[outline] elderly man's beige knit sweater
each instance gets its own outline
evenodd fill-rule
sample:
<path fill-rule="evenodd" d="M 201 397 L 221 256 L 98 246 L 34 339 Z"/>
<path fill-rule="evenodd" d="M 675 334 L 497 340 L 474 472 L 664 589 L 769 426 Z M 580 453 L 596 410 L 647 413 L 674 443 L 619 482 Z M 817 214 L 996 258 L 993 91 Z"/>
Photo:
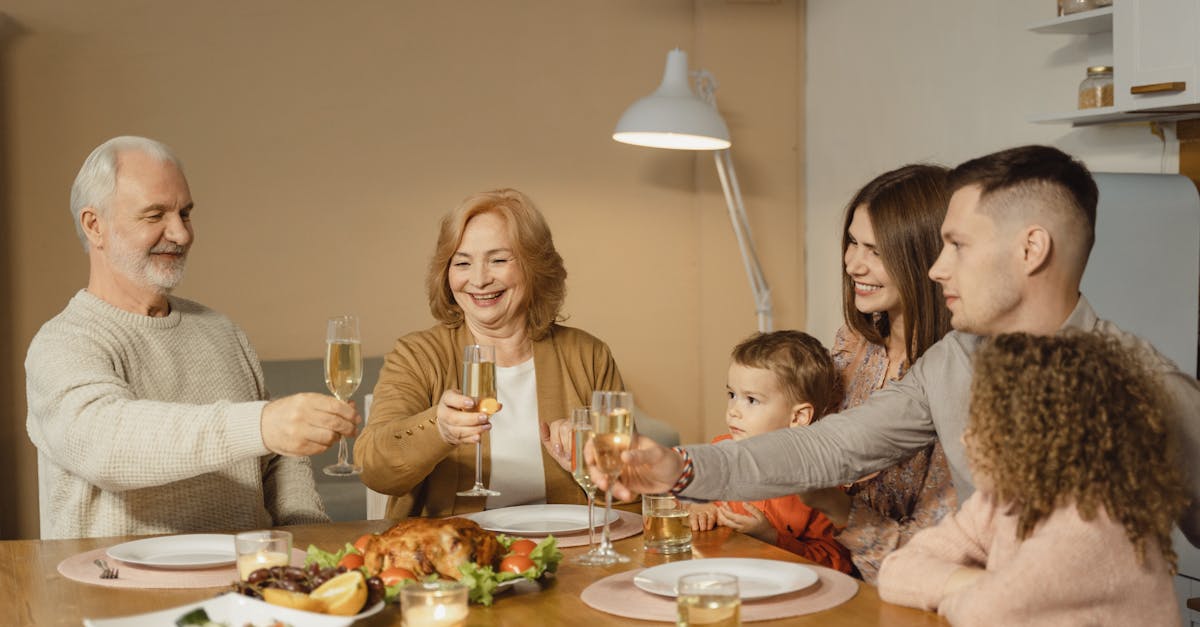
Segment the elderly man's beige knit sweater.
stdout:
<path fill-rule="evenodd" d="M 317 493 L 308 459 L 276 456 L 267 451 L 260 434 L 260 418 L 267 396 L 259 361 L 243 332 L 224 316 L 193 302 L 171 297 L 171 311 L 166 317 L 149 317 L 122 311 L 82 289 L 62 312 L 39 329 L 26 358 L 29 436 L 38 449 L 41 527 L 43 539 L 200 531 L 226 531 L 328 521 Z"/>

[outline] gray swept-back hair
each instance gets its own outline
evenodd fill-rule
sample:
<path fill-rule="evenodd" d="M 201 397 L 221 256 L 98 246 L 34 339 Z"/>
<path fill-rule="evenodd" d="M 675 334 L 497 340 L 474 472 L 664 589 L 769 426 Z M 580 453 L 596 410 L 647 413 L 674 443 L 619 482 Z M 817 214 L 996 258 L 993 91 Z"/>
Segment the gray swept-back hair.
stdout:
<path fill-rule="evenodd" d="M 85 207 L 93 207 L 102 215 L 106 214 L 116 185 L 118 157 L 122 152 L 140 152 L 162 161 L 171 162 L 182 172 L 183 168 L 181 162 L 165 144 L 148 138 L 136 136 L 118 136 L 106 141 L 93 150 L 83 163 L 71 187 L 70 208 L 75 228 L 86 252 L 89 248 L 88 240 L 80 223 L 80 214 Z"/>

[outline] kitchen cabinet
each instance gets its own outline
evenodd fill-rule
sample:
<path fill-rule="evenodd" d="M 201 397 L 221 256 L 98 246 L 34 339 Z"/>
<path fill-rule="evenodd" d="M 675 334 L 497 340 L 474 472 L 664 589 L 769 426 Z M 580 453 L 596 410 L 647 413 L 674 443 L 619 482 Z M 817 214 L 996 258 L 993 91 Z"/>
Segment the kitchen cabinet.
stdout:
<path fill-rule="evenodd" d="M 1094 244 L 1080 288 L 1099 315 L 1149 342 L 1188 375 L 1200 373 L 1200 360 L 1195 349 L 1200 341 L 1200 193 L 1190 178 L 1174 174 L 1142 174 L 1093 172 L 1099 193 Z M 1200 613 L 1186 608 L 1186 600 L 1200 597 L 1200 553 L 1176 527 L 1171 538 L 1179 560 L 1175 588 L 1186 627 L 1200 627 Z"/>
<path fill-rule="evenodd" d="M 1115 0 L 1110 7 L 1054 18 L 1033 24 L 1028 27 L 1033 32 L 1052 35 L 1081 35 L 1086 37 L 1087 59 L 1080 59 L 1080 69 L 1089 65 L 1112 65 L 1114 69 L 1114 102 L 1112 107 L 1069 111 L 1031 116 L 1030 121 L 1042 123 L 1068 123 L 1080 125 L 1152 120 L 1167 121 L 1200 117 L 1200 0 Z"/>
<path fill-rule="evenodd" d="M 1130 110 L 1143 110 L 1198 105 L 1200 99 L 1200 0 L 1120 0 L 1113 5 L 1113 39 L 1114 61 L 1121 69 L 1121 79 L 1114 78 L 1116 107 Z"/>

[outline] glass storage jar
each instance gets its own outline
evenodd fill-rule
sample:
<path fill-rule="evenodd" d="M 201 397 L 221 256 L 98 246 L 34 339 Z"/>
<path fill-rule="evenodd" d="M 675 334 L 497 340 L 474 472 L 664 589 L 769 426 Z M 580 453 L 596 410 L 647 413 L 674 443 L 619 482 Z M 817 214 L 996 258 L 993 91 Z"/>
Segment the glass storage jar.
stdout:
<path fill-rule="evenodd" d="M 1060 7 L 1062 15 L 1067 15 L 1091 10 L 1097 8 L 1096 0 L 1060 0 Z"/>
<path fill-rule="evenodd" d="M 1109 66 L 1092 66 L 1087 68 L 1086 78 L 1080 83 L 1078 94 L 1078 109 L 1084 109 L 1113 106 L 1113 68 Z"/>

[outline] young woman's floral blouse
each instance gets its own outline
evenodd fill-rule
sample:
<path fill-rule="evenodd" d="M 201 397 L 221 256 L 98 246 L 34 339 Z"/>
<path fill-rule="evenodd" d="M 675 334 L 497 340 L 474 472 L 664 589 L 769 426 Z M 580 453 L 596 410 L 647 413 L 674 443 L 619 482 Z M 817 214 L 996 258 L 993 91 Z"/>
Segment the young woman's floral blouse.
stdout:
<path fill-rule="evenodd" d="M 940 444 L 933 444 L 900 463 L 850 487 L 852 502 L 847 527 L 834 537 L 850 550 L 854 564 L 867 582 L 875 583 L 879 566 L 886 555 L 904 544 L 917 531 L 934 524 L 957 508 L 957 501 L 945 455 Z M 844 325 L 838 332 L 831 352 L 844 388 L 843 410 L 859 405 L 874 391 L 882 388 L 891 380 L 886 377 L 891 367 L 885 347 L 867 342 Z M 901 362 L 895 378 L 901 378 L 909 365 Z"/>

